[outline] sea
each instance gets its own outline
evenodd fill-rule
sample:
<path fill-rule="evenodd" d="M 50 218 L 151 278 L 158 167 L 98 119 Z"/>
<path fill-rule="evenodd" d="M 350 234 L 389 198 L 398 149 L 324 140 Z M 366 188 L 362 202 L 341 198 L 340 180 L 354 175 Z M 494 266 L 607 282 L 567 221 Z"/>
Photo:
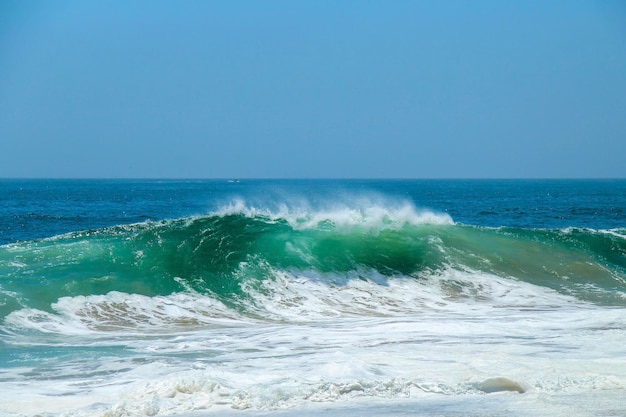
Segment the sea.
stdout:
<path fill-rule="evenodd" d="M 1 179 L 0 184 L 0 416 L 284 416 L 558 416 L 626 416 L 626 180 L 250 180 L 85 180 Z"/>

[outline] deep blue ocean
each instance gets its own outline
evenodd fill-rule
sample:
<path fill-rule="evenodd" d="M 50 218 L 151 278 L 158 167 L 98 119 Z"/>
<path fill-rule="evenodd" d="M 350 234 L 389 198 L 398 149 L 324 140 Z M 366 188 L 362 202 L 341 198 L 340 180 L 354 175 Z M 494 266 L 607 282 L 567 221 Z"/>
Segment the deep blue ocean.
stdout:
<path fill-rule="evenodd" d="M 249 415 L 360 415 L 585 416 L 626 414 L 626 250 L 626 180 L 0 180 L 0 416 L 100 416 L 200 414 Z"/>
<path fill-rule="evenodd" d="M 297 199 L 308 199 L 313 206 L 316 202 L 327 203 L 334 196 L 348 197 L 353 193 L 358 196 L 370 193 L 410 201 L 417 207 L 448 214 L 458 223 L 492 227 L 507 226 L 529 228 L 553 228 L 580 227 L 598 229 L 624 228 L 626 221 L 626 180 L 245 180 L 236 183 L 226 180 L 41 180 L 0 180 L 0 244 L 47 237 L 67 232 L 154 220 L 159 220 L 206 214 L 235 198 L 248 198 L 265 205 L 290 204 L 289 194 L 295 195 Z"/>

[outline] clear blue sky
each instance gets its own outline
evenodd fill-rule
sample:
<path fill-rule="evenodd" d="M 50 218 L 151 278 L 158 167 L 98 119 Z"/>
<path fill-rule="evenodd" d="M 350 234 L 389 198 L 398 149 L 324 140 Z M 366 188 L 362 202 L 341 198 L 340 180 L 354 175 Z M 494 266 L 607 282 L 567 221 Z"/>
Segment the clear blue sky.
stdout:
<path fill-rule="evenodd" d="M 139 177 L 198 178 L 265 177 L 407 178 L 626 177 L 626 1 L 563 0 L 539 1 L 348 1 L 207 1 L 56 1 L 4 0 L 0 5 L 0 177 Z"/>

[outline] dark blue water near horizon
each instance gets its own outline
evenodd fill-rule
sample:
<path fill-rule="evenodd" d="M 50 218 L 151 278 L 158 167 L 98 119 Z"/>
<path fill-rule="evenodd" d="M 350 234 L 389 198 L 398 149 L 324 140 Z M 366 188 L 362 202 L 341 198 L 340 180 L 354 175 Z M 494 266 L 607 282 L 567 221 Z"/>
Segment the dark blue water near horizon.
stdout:
<path fill-rule="evenodd" d="M 69 232 L 154 220 L 170 219 L 207 214 L 237 198 L 245 197 L 247 204 L 266 206 L 288 203 L 290 199 L 306 200 L 312 206 L 330 204 L 337 195 L 344 200 L 372 196 L 409 201 L 418 208 L 448 214 L 458 223 L 490 227 L 553 228 L 579 227 L 597 229 L 626 228 L 626 179 L 554 180 L 354 180 L 242 180 L 237 182 L 230 180 L 149 180 L 131 179 L 126 180 L 18 179 L 1 179 L 0 184 L 0 244 L 43 238 Z"/>

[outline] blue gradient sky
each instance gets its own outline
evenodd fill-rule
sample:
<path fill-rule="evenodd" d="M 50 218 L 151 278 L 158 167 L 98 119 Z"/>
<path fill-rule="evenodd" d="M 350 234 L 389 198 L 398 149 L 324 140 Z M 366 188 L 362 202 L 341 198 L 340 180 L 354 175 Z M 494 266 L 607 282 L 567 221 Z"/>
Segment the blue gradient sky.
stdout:
<path fill-rule="evenodd" d="M 400 177 L 407 178 L 626 177 L 626 1 L 400 1 L 48 1 L 10 0 L 0 3 L 0 177 L 199 177 L 203 178 L 258 177 Z"/>

